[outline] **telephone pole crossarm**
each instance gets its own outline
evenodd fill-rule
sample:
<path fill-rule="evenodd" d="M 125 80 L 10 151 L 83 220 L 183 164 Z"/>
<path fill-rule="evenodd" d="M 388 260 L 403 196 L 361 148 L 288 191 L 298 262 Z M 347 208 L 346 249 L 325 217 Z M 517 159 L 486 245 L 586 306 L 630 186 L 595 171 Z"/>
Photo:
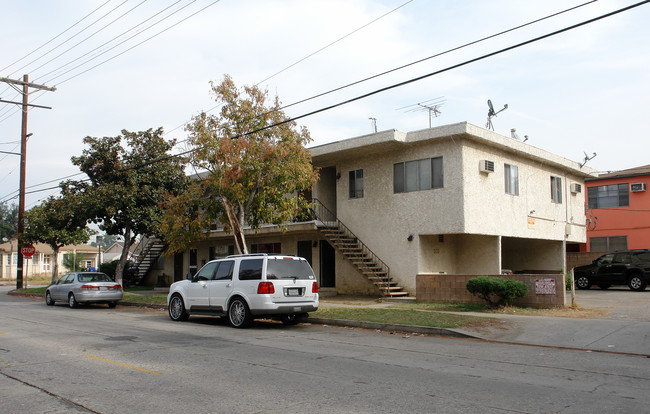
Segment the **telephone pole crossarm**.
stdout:
<path fill-rule="evenodd" d="M 27 82 L 19 80 L 9 79 L 11 78 L 0 77 L 0 82 L 2 82 L 19 85 L 26 86 L 30 88 L 32 88 L 42 90 L 52 91 L 52 92 L 56 91 L 56 87 L 50 87 L 43 85 Z"/>

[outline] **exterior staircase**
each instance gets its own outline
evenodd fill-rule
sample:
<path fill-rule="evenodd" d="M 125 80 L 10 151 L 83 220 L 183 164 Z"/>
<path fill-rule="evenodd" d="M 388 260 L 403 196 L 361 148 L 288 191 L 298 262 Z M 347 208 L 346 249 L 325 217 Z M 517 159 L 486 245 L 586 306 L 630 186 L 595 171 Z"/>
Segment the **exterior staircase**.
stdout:
<path fill-rule="evenodd" d="M 410 295 L 392 279 L 389 267 L 360 240 L 329 210 L 319 200 L 313 199 L 313 212 L 316 219 L 321 223 L 319 230 L 323 237 L 341 254 L 348 259 L 363 276 L 377 287 L 382 296 L 392 298 L 406 298 Z"/>
<path fill-rule="evenodd" d="M 133 265 L 137 268 L 137 272 L 134 276 L 133 284 L 139 284 L 145 277 L 153 265 L 158 259 L 165 249 L 166 245 L 162 241 L 155 237 L 143 237 L 139 244 L 135 250 L 136 257 Z"/>

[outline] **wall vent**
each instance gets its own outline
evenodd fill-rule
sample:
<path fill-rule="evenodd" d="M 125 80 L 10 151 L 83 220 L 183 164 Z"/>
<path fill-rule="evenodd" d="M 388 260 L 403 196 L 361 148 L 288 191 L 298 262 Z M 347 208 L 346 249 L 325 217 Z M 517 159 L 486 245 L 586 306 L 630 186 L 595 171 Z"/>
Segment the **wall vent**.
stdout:
<path fill-rule="evenodd" d="M 572 183 L 570 189 L 573 194 L 581 193 L 582 191 L 582 185 L 578 183 Z"/>
<path fill-rule="evenodd" d="M 633 192 L 641 192 L 646 191 L 646 183 L 632 183 L 634 184 L 630 184 L 630 191 Z"/>
<path fill-rule="evenodd" d="M 493 161 L 485 160 L 480 160 L 479 167 L 480 172 L 487 173 L 491 173 L 495 171 L 494 167 L 494 163 Z"/>

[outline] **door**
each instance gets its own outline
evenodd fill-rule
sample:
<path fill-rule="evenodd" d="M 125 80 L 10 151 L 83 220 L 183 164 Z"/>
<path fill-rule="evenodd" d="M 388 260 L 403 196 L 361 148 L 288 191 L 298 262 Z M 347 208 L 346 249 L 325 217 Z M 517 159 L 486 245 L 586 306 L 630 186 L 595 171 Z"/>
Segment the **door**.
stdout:
<path fill-rule="evenodd" d="M 209 309 L 210 301 L 210 287 L 214 282 L 213 277 L 218 264 L 218 262 L 208 262 L 193 278 L 191 284 L 187 287 L 186 294 L 186 300 L 190 310 L 205 310 Z"/>
<path fill-rule="evenodd" d="M 297 246 L 297 255 L 306 259 L 310 265 L 311 266 L 313 267 L 312 258 L 312 243 L 311 239 L 306 241 L 298 241 Z"/>
<path fill-rule="evenodd" d="M 319 242 L 320 250 L 320 287 L 335 287 L 335 250 L 326 240 L 322 240 Z"/>
<path fill-rule="evenodd" d="M 233 288 L 232 280 L 233 276 L 234 260 L 224 260 L 226 261 L 221 261 L 215 275 L 215 280 L 210 285 L 210 306 L 212 310 L 221 311 L 225 311 L 227 306 L 226 302 L 230 296 Z"/>
<path fill-rule="evenodd" d="M 183 259 L 183 253 L 178 253 L 174 255 L 174 282 L 178 281 L 183 280 L 184 277 L 183 272 L 184 268 Z"/>

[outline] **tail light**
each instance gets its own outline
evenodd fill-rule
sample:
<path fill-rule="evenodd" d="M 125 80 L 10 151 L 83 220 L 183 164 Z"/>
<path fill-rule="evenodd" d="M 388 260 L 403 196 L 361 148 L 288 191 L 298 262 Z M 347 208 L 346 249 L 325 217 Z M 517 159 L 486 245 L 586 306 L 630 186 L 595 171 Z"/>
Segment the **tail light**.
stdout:
<path fill-rule="evenodd" d="M 115 289 L 116 290 L 120 290 L 122 289 L 121 285 L 117 284 L 113 286 L 109 286 L 108 289 L 109 290 Z"/>
<path fill-rule="evenodd" d="M 272 282 L 260 282 L 258 286 L 257 294 L 274 294 L 275 292 L 274 286 Z"/>
<path fill-rule="evenodd" d="M 100 288 L 99 286 L 89 285 L 83 285 L 79 288 L 86 290 L 100 290 Z"/>
<path fill-rule="evenodd" d="M 313 282 L 312 287 L 312 293 L 318 293 L 318 286 L 317 282 Z"/>

